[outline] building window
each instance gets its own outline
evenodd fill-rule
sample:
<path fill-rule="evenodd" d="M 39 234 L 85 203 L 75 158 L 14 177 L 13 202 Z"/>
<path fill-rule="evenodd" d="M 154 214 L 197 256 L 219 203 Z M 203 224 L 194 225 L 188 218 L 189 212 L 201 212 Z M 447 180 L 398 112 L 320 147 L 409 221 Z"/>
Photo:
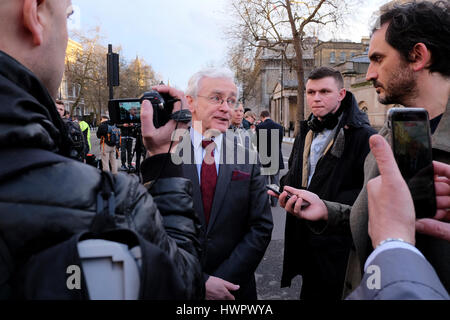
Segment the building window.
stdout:
<path fill-rule="evenodd" d="M 331 52 L 330 57 L 330 63 L 335 63 L 336 61 L 335 52 Z"/>
<path fill-rule="evenodd" d="M 340 62 L 345 62 L 346 60 L 346 52 L 341 52 L 340 58 Z"/>
<path fill-rule="evenodd" d="M 352 59 L 355 55 L 355 52 L 351 52 L 351 57 Z"/>

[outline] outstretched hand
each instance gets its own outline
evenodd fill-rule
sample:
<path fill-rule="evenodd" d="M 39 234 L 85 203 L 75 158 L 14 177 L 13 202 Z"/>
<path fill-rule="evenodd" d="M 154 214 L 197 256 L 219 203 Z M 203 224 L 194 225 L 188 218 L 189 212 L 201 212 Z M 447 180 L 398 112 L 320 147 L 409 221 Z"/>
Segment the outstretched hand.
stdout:
<path fill-rule="evenodd" d="M 323 201 L 315 194 L 305 190 L 302 190 L 286 186 L 280 196 L 276 195 L 273 191 L 268 191 L 269 195 L 279 198 L 279 202 L 281 207 L 291 214 L 298 218 L 307 220 L 311 221 L 328 220 L 328 210 Z"/>

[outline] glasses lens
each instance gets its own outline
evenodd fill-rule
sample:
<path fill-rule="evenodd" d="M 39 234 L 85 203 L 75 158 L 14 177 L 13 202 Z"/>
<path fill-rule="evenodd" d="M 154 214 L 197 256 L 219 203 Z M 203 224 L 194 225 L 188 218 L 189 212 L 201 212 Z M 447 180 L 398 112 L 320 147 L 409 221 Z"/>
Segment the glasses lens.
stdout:
<path fill-rule="evenodd" d="M 228 99 L 227 102 L 227 103 L 230 107 L 234 108 L 237 104 L 236 100 L 232 99 Z"/>
<path fill-rule="evenodd" d="M 212 103 L 217 105 L 221 104 L 222 100 L 219 96 L 213 96 L 209 98 Z"/>

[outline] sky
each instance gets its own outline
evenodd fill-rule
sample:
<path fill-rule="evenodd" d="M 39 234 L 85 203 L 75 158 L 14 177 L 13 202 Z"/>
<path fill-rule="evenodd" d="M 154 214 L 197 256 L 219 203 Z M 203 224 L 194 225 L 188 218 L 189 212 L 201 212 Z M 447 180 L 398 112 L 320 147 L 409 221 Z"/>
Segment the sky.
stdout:
<path fill-rule="evenodd" d="M 75 13 L 69 22 L 69 30 L 81 30 L 85 33 L 97 26 L 101 28 L 100 32 L 104 39 L 104 45 L 112 44 L 113 48 L 122 47 L 122 53 L 128 61 L 138 56 L 144 59 L 161 77 L 166 84 L 185 90 L 190 76 L 201 69 L 208 66 L 221 66 L 225 64 L 229 44 L 225 32 L 230 23 L 230 16 L 227 12 L 229 0 L 134 0 L 122 1 L 100 0 L 72 0 L 75 9 Z M 356 42 L 360 41 L 362 36 L 369 36 L 369 22 L 371 14 L 388 0 L 366 0 L 370 5 L 362 6 L 351 20 L 347 21 L 348 28 L 343 32 L 338 33 L 342 39 L 348 39 Z M 325 34 L 320 40 L 329 40 Z"/>

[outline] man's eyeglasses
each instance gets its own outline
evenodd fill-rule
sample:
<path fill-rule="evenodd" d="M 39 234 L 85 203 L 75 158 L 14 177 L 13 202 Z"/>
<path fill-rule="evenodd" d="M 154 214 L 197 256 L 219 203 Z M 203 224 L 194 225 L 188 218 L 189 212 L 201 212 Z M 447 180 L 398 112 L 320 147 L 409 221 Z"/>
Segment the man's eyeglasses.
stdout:
<path fill-rule="evenodd" d="M 237 100 L 233 98 L 229 98 L 226 100 L 221 97 L 217 95 L 213 95 L 215 96 L 198 96 L 196 97 L 201 97 L 207 99 L 212 104 L 217 106 L 224 105 L 222 104 L 226 101 L 229 107 L 234 108 L 237 104 Z"/>

